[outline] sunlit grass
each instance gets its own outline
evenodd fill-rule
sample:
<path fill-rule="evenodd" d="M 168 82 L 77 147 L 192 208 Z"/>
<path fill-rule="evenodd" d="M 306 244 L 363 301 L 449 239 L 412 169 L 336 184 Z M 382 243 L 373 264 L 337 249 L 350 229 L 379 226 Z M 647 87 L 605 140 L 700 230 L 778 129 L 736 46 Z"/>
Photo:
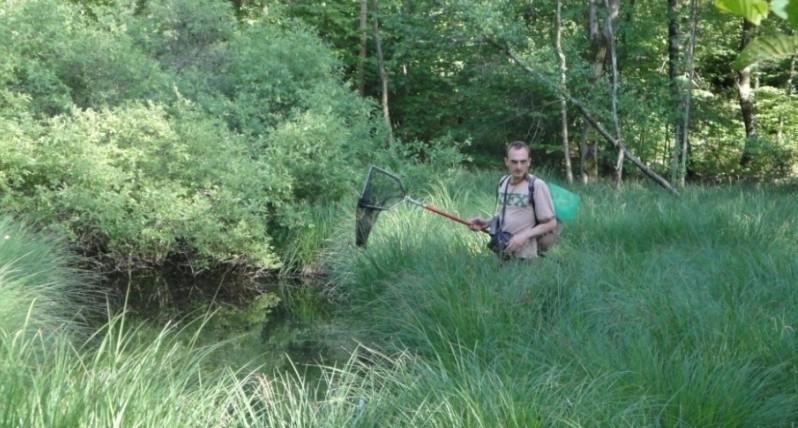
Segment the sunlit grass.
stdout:
<path fill-rule="evenodd" d="M 342 207 L 325 233 L 331 245 L 323 252 L 332 284 L 326 295 L 337 306 L 331 315 L 365 346 L 355 347 L 348 361 L 331 362 L 309 379 L 298 365 L 294 372 L 271 372 L 266 361 L 258 371 L 208 370 L 207 359 L 221 348 L 197 345 L 203 328 L 165 328 L 157 334 L 139 335 L 139 327 L 116 315 L 89 340 L 77 340 L 65 332 L 43 342 L 38 334 L 26 334 L 36 315 L 35 299 L 16 307 L 16 321 L 5 325 L 0 341 L 0 426 L 210 426 L 277 427 L 404 426 L 408 427 L 663 426 L 787 426 L 798 418 L 798 342 L 794 331 L 798 320 L 798 218 L 798 202 L 789 194 L 772 187 L 688 188 L 679 199 L 632 181 L 621 194 L 606 186 L 576 187 L 583 199 L 578 220 L 567 226 L 561 243 L 548 257 L 528 263 L 498 261 L 485 247 L 487 237 L 442 218 L 405 205 L 381 215 L 365 249 L 354 248 L 353 213 Z M 492 177 L 484 174 L 435 185 L 416 197 L 467 218 L 493 209 Z M 311 323 L 318 318 L 303 294 L 292 304 L 299 317 Z"/>
<path fill-rule="evenodd" d="M 572 390 L 599 382 L 603 388 L 593 399 L 603 404 L 573 407 L 567 419 L 576 424 L 616 425 L 622 417 L 632 426 L 649 425 L 733 426 L 778 425 L 796 418 L 798 362 L 794 327 L 798 321 L 798 258 L 794 257 L 798 248 L 798 200 L 770 187 L 687 188 L 681 198 L 673 198 L 646 186 L 630 182 L 625 192 L 617 193 L 608 186 L 577 187 L 584 199 L 577 222 L 568 225 L 561 246 L 547 258 L 530 263 L 500 263 L 482 248 L 486 238 L 431 215 L 407 208 L 384 214 L 375 228 L 368 249 L 354 251 L 352 259 L 335 259 L 352 299 L 359 305 L 359 316 L 371 327 L 365 335 L 388 349 L 409 349 L 453 376 L 461 360 L 455 349 L 467 349 L 480 366 L 506 382 L 507 393 L 526 395 L 519 386 L 531 381 L 528 374 L 554 369 Z M 463 213 L 489 210 L 494 196 L 462 192 L 454 195 L 443 186 L 428 197 L 430 201 Z M 531 402 L 513 410 L 523 413 L 541 410 Z M 570 406 L 568 397 L 560 397 L 561 406 Z"/>
<path fill-rule="evenodd" d="M 77 259 L 62 250 L 62 242 L 57 239 L 34 232 L 24 225 L 5 217 L 0 217 L 0 330 L 8 332 L 16 332 L 24 329 L 27 333 L 38 333 L 44 337 L 48 337 L 50 333 L 67 328 L 76 333 L 76 328 L 81 320 L 91 315 L 91 307 L 85 304 L 98 296 L 92 285 L 92 276 L 76 269 Z"/>

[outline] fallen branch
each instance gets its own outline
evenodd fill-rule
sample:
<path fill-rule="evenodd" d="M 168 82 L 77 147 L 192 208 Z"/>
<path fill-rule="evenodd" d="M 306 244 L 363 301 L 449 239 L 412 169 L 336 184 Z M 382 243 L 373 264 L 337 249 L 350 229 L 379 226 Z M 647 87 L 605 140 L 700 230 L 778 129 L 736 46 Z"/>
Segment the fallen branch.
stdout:
<path fill-rule="evenodd" d="M 497 42 L 490 40 L 491 43 L 503 51 L 512 59 L 534 77 L 558 94 L 566 98 L 568 102 L 575 106 L 587 122 L 606 140 L 619 150 L 623 152 L 626 158 L 636 165 L 643 173 L 672 194 L 678 196 L 678 191 L 672 187 L 670 183 L 646 165 L 626 148 L 620 141 L 610 135 L 608 131 L 599 123 L 587 109 L 582 102 L 572 96 L 566 91 L 558 86 L 551 83 L 543 76 L 518 57 L 508 46 L 502 45 Z"/>

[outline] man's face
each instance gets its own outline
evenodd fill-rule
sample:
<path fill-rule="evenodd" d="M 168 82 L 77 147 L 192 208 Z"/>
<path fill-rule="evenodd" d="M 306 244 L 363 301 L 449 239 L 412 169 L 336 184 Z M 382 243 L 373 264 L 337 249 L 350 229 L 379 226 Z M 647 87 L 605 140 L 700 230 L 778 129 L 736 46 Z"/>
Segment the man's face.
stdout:
<path fill-rule="evenodd" d="M 530 163 L 529 154 L 526 149 L 521 148 L 519 149 L 510 149 L 505 158 L 505 164 L 514 181 L 516 182 L 525 178 L 529 171 Z"/>

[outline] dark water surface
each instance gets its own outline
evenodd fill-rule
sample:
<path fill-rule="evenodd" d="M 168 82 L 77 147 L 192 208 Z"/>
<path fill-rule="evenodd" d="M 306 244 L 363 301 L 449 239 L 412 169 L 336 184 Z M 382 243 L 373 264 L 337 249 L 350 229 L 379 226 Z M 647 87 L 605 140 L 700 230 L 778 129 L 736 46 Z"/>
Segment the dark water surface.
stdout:
<path fill-rule="evenodd" d="M 181 340 L 189 340 L 199 329 L 198 345 L 216 347 L 205 363 L 212 368 L 230 368 L 235 370 L 296 373 L 310 380 L 318 377 L 319 365 L 340 365 L 348 359 L 355 342 L 334 313 L 334 306 L 324 295 L 324 282 L 316 278 L 310 277 L 289 279 L 275 278 L 255 281 L 222 273 L 203 277 L 155 275 L 119 276 L 109 280 L 107 289 L 115 290 L 111 299 L 117 310 L 126 309 L 133 319 L 144 324 L 154 336 L 167 324 L 185 326 L 178 334 Z"/>

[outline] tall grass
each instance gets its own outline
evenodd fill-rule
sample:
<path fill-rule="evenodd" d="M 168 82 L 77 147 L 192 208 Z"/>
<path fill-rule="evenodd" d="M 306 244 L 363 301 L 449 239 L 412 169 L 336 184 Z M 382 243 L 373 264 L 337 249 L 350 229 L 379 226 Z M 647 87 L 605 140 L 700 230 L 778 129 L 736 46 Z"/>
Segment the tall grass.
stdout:
<path fill-rule="evenodd" d="M 370 326 L 365 337 L 393 350 L 410 350 L 452 377 L 461 376 L 464 349 L 475 368 L 501 383 L 503 393 L 513 397 L 534 397 L 535 374 L 556 372 L 564 391 L 591 391 L 589 399 L 576 402 L 566 393 L 557 397 L 555 407 L 542 407 L 533 400 L 520 401 L 509 408 L 488 396 L 478 397 L 514 415 L 538 414 L 544 420 L 580 425 L 786 426 L 798 417 L 798 345 L 794 330 L 798 317 L 798 257 L 797 200 L 770 187 L 688 188 L 680 199 L 671 198 L 654 189 L 630 182 L 623 194 L 602 186 L 578 189 L 584 198 L 578 221 L 567 226 L 563 241 L 551 256 L 531 263 L 502 263 L 483 251 L 484 237 L 417 210 L 401 209 L 385 214 L 376 226 L 368 249 L 332 261 L 357 308 L 357 316 Z M 493 197 L 462 191 L 453 194 L 443 185 L 428 198 L 455 211 L 473 213 L 493 202 Z M 443 395 L 468 393 L 468 386 L 442 384 L 429 387 Z M 470 421 L 479 426 L 486 420 Z"/>
<path fill-rule="evenodd" d="M 623 194 L 601 186 L 577 188 L 584 200 L 577 221 L 567 226 L 563 240 L 548 257 L 529 263 L 499 261 L 485 249 L 486 237 L 415 208 L 403 207 L 382 214 L 365 249 L 353 248 L 354 224 L 337 221 L 326 233 L 332 245 L 324 252 L 336 287 L 331 294 L 342 307 L 337 312 L 358 341 L 368 344 L 357 348 L 347 363 L 321 369 L 321 382 L 309 382 L 298 367 L 294 373 L 207 371 L 201 366 L 213 349 L 174 339 L 179 333 L 169 327 L 154 338 L 140 339 L 136 328 L 117 315 L 89 341 L 76 341 L 68 336 L 46 343 L 25 333 L 27 316 L 0 334 L 0 426 L 214 426 L 323 427 L 424 426 L 428 427 L 645 426 L 789 426 L 798 420 L 798 342 L 794 333 L 798 317 L 798 218 L 798 201 L 774 187 L 687 188 L 679 200 L 632 182 Z M 477 175 L 434 186 L 421 196 L 436 205 L 467 217 L 493 208 L 492 177 Z M 339 218 L 354 218 L 343 208 Z"/>
<path fill-rule="evenodd" d="M 174 328 L 166 327 L 157 336 L 141 341 L 136 328 L 126 324 L 124 315 L 111 316 L 110 321 L 97 331 L 90 332 L 81 314 L 96 316 L 98 300 L 91 276 L 72 267 L 76 261 L 58 240 L 46 237 L 8 219 L 0 219 L 0 427 L 17 427 L 208 426 L 226 421 L 235 421 L 237 416 L 227 412 L 229 392 L 239 381 L 235 376 L 203 375 L 198 367 L 210 351 L 178 340 Z"/>
<path fill-rule="evenodd" d="M 76 269 L 77 259 L 62 250 L 63 243 L 57 238 L 36 233 L 23 224 L 6 217 L 0 217 L 0 329 L 7 332 L 18 331 L 25 325 L 27 332 L 40 332 L 44 335 L 65 328 L 78 326 L 81 320 L 90 315 L 90 307 L 84 304 L 97 296 L 97 292 L 92 286 L 92 277 L 89 273 Z"/>

